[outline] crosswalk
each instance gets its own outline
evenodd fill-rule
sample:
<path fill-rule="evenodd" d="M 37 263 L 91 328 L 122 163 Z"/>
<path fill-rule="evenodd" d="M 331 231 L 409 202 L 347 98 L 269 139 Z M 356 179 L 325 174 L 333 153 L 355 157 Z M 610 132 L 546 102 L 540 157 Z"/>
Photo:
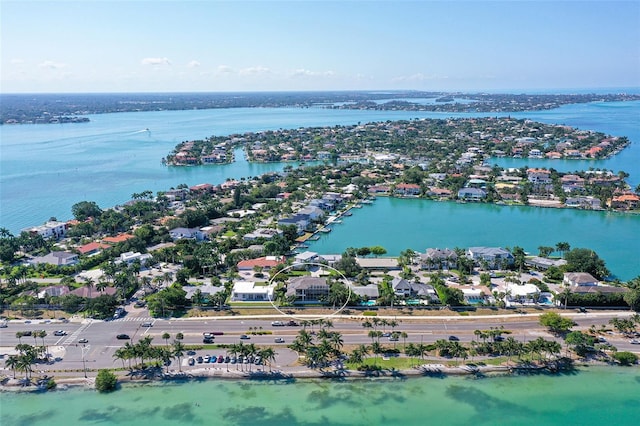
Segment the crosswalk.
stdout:
<path fill-rule="evenodd" d="M 156 318 L 150 317 L 130 317 L 127 316 L 111 320 L 111 322 L 152 322 L 156 320 Z"/>
<path fill-rule="evenodd" d="M 92 322 L 90 319 L 89 321 L 84 323 L 76 330 L 65 339 L 61 344 L 65 346 L 68 345 L 72 344 L 77 342 L 78 338 L 82 332 L 86 330 L 90 325 L 91 327 Z"/>

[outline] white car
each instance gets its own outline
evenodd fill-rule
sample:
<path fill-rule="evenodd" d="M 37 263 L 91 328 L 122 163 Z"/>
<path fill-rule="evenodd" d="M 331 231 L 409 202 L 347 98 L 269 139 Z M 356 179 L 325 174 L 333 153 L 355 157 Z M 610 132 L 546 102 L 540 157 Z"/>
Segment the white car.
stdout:
<path fill-rule="evenodd" d="M 631 344 L 640 344 L 640 340 L 636 339 L 633 339 L 628 342 Z"/>
<path fill-rule="evenodd" d="M 281 321 L 274 321 L 270 324 L 273 326 L 284 326 L 285 324 Z"/>

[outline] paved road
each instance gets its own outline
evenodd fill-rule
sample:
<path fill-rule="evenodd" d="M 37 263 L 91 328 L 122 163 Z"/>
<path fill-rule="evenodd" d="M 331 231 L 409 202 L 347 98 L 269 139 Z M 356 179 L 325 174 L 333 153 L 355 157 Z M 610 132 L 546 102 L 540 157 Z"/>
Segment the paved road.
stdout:
<path fill-rule="evenodd" d="M 134 343 L 144 336 L 152 336 L 155 344 L 164 344 L 163 333 L 169 333 L 172 341 L 179 332 L 184 334 L 183 343 L 187 345 L 202 344 L 203 332 L 221 332 L 225 334 L 215 337 L 215 343 L 226 344 L 242 342 L 273 346 L 278 354 L 277 365 L 286 365 L 295 361 L 295 354 L 285 347 L 292 342 L 301 327 L 271 326 L 273 318 L 237 317 L 224 317 L 193 319 L 152 319 L 145 309 L 130 309 L 124 318 L 110 321 L 71 318 L 69 322 L 51 321 L 35 321 L 30 323 L 10 321 L 7 328 L 0 328 L 0 354 L 13 353 L 15 345 L 20 342 L 40 345 L 42 340 L 31 337 L 16 338 L 16 331 L 43 330 L 47 332 L 44 342 L 53 357 L 58 357 L 62 360 L 49 365 L 38 366 L 43 370 L 82 370 L 85 363 L 88 369 L 122 367 L 113 357 L 114 351 L 128 341 L 115 339 L 117 334 L 128 334 Z M 455 335 L 463 342 L 474 340 L 473 330 L 504 326 L 516 339 L 527 341 L 538 337 L 555 338 L 540 327 L 537 315 L 506 315 L 486 317 L 397 317 L 398 326 L 394 330 L 407 332 L 407 342 L 432 342 Z M 342 333 L 345 345 L 372 343 L 367 334 L 369 330 L 362 327 L 361 319 L 333 319 L 333 329 Z M 578 325 L 576 329 L 586 329 L 593 325 L 607 325 L 611 318 L 629 315 L 623 312 L 571 315 Z M 613 334 L 606 337 L 619 350 L 640 351 L 640 345 L 632 345 L 622 335 Z M 241 340 L 240 336 L 255 330 L 270 331 L 269 335 L 250 335 L 250 340 Z M 224 354 L 224 350 L 201 350 L 199 354 Z M 56 329 L 68 333 L 64 336 L 54 336 Z M 276 337 L 284 338 L 285 343 L 274 343 Z M 142 327 L 147 322 L 151 323 L 152 327 Z M 79 339 L 87 339 L 87 343 L 79 343 Z M 393 345 L 383 338 L 380 342 Z M 384 331 L 392 331 L 388 326 Z"/>

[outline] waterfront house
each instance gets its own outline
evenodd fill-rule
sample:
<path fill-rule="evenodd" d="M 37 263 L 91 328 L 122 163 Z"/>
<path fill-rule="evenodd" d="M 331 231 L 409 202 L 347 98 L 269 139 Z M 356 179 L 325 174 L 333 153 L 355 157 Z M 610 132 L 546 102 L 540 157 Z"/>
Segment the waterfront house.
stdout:
<path fill-rule="evenodd" d="M 527 257 L 525 260 L 525 264 L 530 267 L 540 270 L 546 270 L 552 266 L 559 267 L 564 265 L 568 262 L 563 259 L 552 259 L 535 256 L 531 257 Z"/>
<path fill-rule="evenodd" d="M 307 216 L 311 222 L 315 222 L 320 221 L 325 217 L 325 212 L 321 208 L 313 206 L 308 206 L 298 211 L 298 215 Z"/>
<path fill-rule="evenodd" d="M 455 251 L 448 249 L 431 248 L 427 249 L 425 254 L 419 254 L 421 268 L 431 270 L 435 268 L 440 269 L 455 269 L 457 266 L 457 255 Z"/>
<path fill-rule="evenodd" d="M 527 177 L 529 181 L 535 185 L 546 185 L 552 183 L 551 176 L 549 171 L 545 169 L 532 169 L 527 169 Z"/>
<path fill-rule="evenodd" d="M 568 207 L 585 209 L 592 210 L 597 210 L 601 208 L 601 204 L 600 199 L 590 196 L 580 196 L 576 197 L 567 197 L 564 204 Z"/>
<path fill-rule="evenodd" d="M 41 236 L 46 239 L 52 238 L 55 239 L 63 238 L 65 236 L 68 229 L 68 225 L 66 222 L 54 221 L 49 221 L 45 223 L 45 224 L 28 228 L 23 229 L 22 232 L 26 232 L 33 235 L 37 234 Z"/>
<path fill-rule="evenodd" d="M 589 273 L 581 272 L 573 272 L 569 273 L 565 273 L 563 279 L 563 283 L 568 286 L 573 287 L 591 286 L 595 286 L 598 284 L 598 280 Z"/>
<path fill-rule="evenodd" d="M 394 193 L 399 196 L 419 196 L 421 191 L 420 185 L 407 183 L 400 183 L 395 186 Z"/>
<path fill-rule="evenodd" d="M 298 234 L 301 234 L 309 228 L 311 223 L 309 216 L 301 214 L 297 214 L 290 217 L 284 218 L 278 220 L 278 226 L 284 226 L 293 225 L 297 227 Z"/>
<path fill-rule="evenodd" d="M 367 191 L 369 194 L 376 195 L 388 194 L 390 191 L 390 186 L 386 185 L 373 185 L 368 188 Z"/>
<path fill-rule="evenodd" d="M 231 301 L 268 301 L 273 299 L 273 286 L 263 285 L 258 285 L 257 283 L 250 281 L 238 281 L 233 283 L 233 288 L 231 294 Z"/>
<path fill-rule="evenodd" d="M 296 303 L 314 303 L 327 298 L 329 294 L 329 286 L 325 278 L 306 276 L 301 276 L 290 279 L 287 285 L 286 297 L 295 296 Z"/>
<path fill-rule="evenodd" d="M 471 201 L 479 201 L 486 198 L 487 194 L 485 191 L 479 188 L 472 188 L 466 187 L 468 188 L 461 188 L 458 192 L 458 198 L 462 200 Z"/>
<path fill-rule="evenodd" d="M 467 251 L 467 257 L 471 258 L 477 263 L 481 265 L 486 263 L 487 266 L 492 269 L 497 269 L 502 268 L 505 266 L 513 264 L 514 258 L 510 252 L 500 247 L 470 247 Z"/>
<path fill-rule="evenodd" d="M 306 252 L 300 253 L 295 255 L 294 260 L 294 264 L 301 264 L 311 262 L 315 262 L 320 259 L 319 258 L 318 253 L 313 252 L 309 251 L 304 251 Z"/>
<path fill-rule="evenodd" d="M 371 284 L 364 286 L 349 284 L 349 287 L 352 293 L 356 295 L 365 300 L 376 300 L 379 296 L 379 289 L 377 284 Z"/>
<path fill-rule="evenodd" d="M 627 210 L 636 209 L 640 207 L 640 198 L 638 195 L 631 193 L 625 193 L 620 195 L 614 196 L 609 202 L 610 207 L 616 209 L 622 209 Z"/>

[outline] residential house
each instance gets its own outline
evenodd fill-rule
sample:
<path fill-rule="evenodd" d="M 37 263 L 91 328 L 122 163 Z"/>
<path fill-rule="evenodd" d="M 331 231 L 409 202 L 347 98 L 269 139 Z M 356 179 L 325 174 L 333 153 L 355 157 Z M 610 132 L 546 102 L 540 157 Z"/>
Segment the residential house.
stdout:
<path fill-rule="evenodd" d="M 287 284 L 286 297 L 295 296 L 296 303 L 312 303 L 317 302 L 328 297 L 329 293 L 329 286 L 327 283 L 326 278 L 306 276 L 302 276 L 291 278 Z"/>
<path fill-rule="evenodd" d="M 298 211 L 298 215 L 308 216 L 311 222 L 316 222 L 320 221 L 325 217 L 325 212 L 321 208 L 313 206 L 308 206 Z"/>
<path fill-rule="evenodd" d="M 294 260 L 294 264 L 300 264 L 312 262 L 316 262 L 319 258 L 318 253 L 313 252 L 309 251 L 304 251 L 306 252 L 300 253 L 295 255 Z"/>
<path fill-rule="evenodd" d="M 406 280 L 402 278 L 396 277 L 391 281 L 391 285 L 396 295 L 409 298 L 427 298 L 432 299 L 436 297 L 436 293 L 433 286 Z"/>
<path fill-rule="evenodd" d="M 461 188 L 458 192 L 458 198 L 463 200 L 470 201 L 479 201 L 487 197 L 487 193 L 483 189 L 477 188 L 472 188 L 466 187 L 468 188 Z"/>
<path fill-rule="evenodd" d="M 396 185 L 394 190 L 394 194 L 401 196 L 419 196 L 421 191 L 420 185 L 407 183 L 401 183 Z"/>
<path fill-rule="evenodd" d="M 273 299 L 273 293 L 274 287 L 266 285 L 258 285 L 257 283 L 250 281 L 237 281 L 239 282 L 234 282 L 231 294 L 231 301 L 268 301 Z"/>
<path fill-rule="evenodd" d="M 122 242 L 126 241 L 130 239 L 135 238 L 132 234 L 121 233 L 113 237 L 106 237 L 102 239 L 102 242 L 111 245 L 115 245 Z"/>
<path fill-rule="evenodd" d="M 63 285 L 59 285 L 55 286 L 50 286 L 40 290 L 37 295 L 38 299 L 43 299 L 48 296 L 51 297 L 58 297 L 63 296 L 69 293 L 70 291 L 68 287 Z"/>
<path fill-rule="evenodd" d="M 98 290 L 95 285 L 88 287 L 83 285 L 83 286 L 78 288 L 74 290 L 69 293 L 80 297 L 86 298 L 90 298 L 92 299 L 104 295 L 116 295 L 117 291 L 116 287 L 107 287 L 103 289 Z"/>
<path fill-rule="evenodd" d="M 377 284 L 371 284 L 364 286 L 349 284 L 349 287 L 352 293 L 360 297 L 364 300 L 376 300 L 379 296 L 379 289 Z"/>
<path fill-rule="evenodd" d="M 252 232 L 248 233 L 243 236 L 243 239 L 249 241 L 253 241 L 258 239 L 262 239 L 269 240 L 273 238 L 277 235 L 283 234 L 281 230 L 266 228 L 258 228 Z"/>
<path fill-rule="evenodd" d="M 568 262 L 563 259 L 552 259 L 535 256 L 531 257 L 527 257 L 525 260 L 525 264 L 536 269 L 541 270 L 546 270 L 552 266 L 559 267 L 564 265 Z"/>
<path fill-rule="evenodd" d="M 37 234 L 41 236 L 46 239 L 51 238 L 56 239 L 63 238 L 66 234 L 68 228 L 68 224 L 64 222 L 56 221 L 49 221 L 45 223 L 45 224 L 28 228 L 23 229 L 22 232 L 26 232 L 32 234 Z"/>
<path fill-rule="evenodd" d="M 185 299 L 191 300 L 196 291 L 199 290 L 204 299 L 205 303 L 209 297 L 225 290 L 224 286 L 214 286 L 210 284 L 204 284 L 206 285 L 192 286 L 194 285 L 183 286 L 182 289 L 186 292 Z"/>
<path fill-rule="evenodd" d="M 614 196 L 609 202 L 610 208 L 618 209 L 622 209 L 629 210 L 636 209 L 640 207 L 640 198 L 638 195 L 631 193 L 623 193 L 625 194 Z"/>
<path fill-rule="evenodd" d="M 86 244 L 77 248 L 77 251 L 82 255 L 93 255 L 98 253 L 104 249 L 110 247 L 109 245 L 97 242 L 92 242 L 87 244 Z"/>
<path fill-rule="evenodd" d="M 563 279 L 563 283 L 568 286 L 573 287 L 590 286 L 594 286 L 598 285 L 598 280 L 589 273 L 581 272 L 573 272 L 569 273 L 565 273 Z"/>
<path fill-rule="evenodd" d="M 550 172 L 545 169 L 532 169 L 527 169 L 527 177 L 529 181 L 535 185 L 546 185 L 552 183 L 551 176 Z"/>
<path fill-rule="evenodd" d="M 397 258 L 393 258 L 389 257 L 385 258 L 376 258 L 356 257 L 356 262 L 361 268 L 371 270 L 396 270 L 400 269 Z"/>
<path fill-rule="evenodd" d="M 564 204 L 568 207 L 585 209 L 592 210 L 597 210 L 601 209 L 601 204 L 600 199 L 590 196 L 580 196 L 576 197 L 567 197 Z"/>
<path fill-rule="evenodd" d="M 477 263 L 482 265 L 485 264 L 492 269 L 498 269 L 502 268 L 506 265 L 511 265 L 514 261 L 513 255 L 508 251 L 500 247 L 470 247 L 467 251 L 467 257 L 471 258 Z"/>
<path fill-rule="evenodd" d="M 563 191 L 568 193 L 581 191 L 584 190 L 585 184 L 585 179 L 577 175 L 572 174 L 568 174 L 560 177 L 561 184 Z"/>
<path fill-rule="evenodd" d="M 122 253 L 119 257 L 119 261 L 123 263 L 130 264 L 134 263 L 135 261 L 139 261 L 141 265 L 145 266 L 144 265 L 151 260 L 152 256 L 148 253 L 142 254 L 139 252 L 133 252 L 129 251 L 129 252 Z"/>
<path fill-rule="evenodd" d="M 187 239 L 191 239 L 201 241 L 204 239 L 204 234 L 197 228 L 187 228 L 179 227 L 173 229 L 169 231 L 169 234 L 173 240 Z"/>
<path fill-rule="evenodd" d="M 53 251 L 44 256 L 32 258 L 28 263 L 35 264 L 48 264 L 58 266 L 66 266 L 75 265 L 78 261 L 78 255 L 74 253 L 67 252 L 61 251 Z"/>
<path fill-rule="evenodd" d="M 257 267 L 263 270 L 269 270 L 278 265 L 283 264 L 287 261 L 284 256 L 265 256 L 259 258 L 244 260 L 238 262 L 237 267 L 239 271 L 250 271 Z"/>
<path fill-rule="evenodd" d="M 431 248 L 427 249 L 425 254 L 419 254 L 421 267 L 428 270 L 435 269 L 455 269 L 457 266 L 457 255 L 455 251 L 448 249 Z"/>
<path fill-rule="evenodd" d="M 296 225 L 299 235 L 303 233 L 310 227 L 311 221 L 307 215 L 297 214 L 287 218 L 283 218 L 278 220 L 278 225 L 281 226 Z"/>

